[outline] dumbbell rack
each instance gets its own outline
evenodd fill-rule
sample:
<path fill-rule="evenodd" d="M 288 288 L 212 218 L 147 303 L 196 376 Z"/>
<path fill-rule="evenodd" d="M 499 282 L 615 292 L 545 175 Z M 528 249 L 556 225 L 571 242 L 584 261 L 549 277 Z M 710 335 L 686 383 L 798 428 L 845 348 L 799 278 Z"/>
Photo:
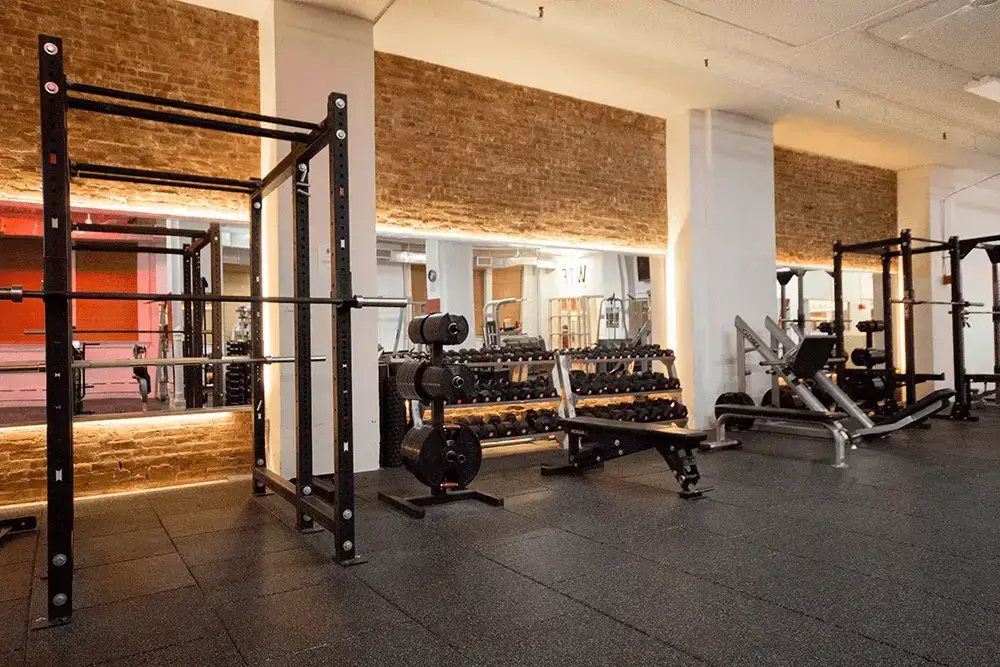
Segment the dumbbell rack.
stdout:
<path fill-rule="evenodd" d="M 557 392 L 562 393 L 558 381 L 558 358 L 551 359 L 508 361 L 474 362 L 462 361 L 463 364 L 474 371 L 478 369 L 490 369 L 511 370 L 513 375 L 524 375 L 530 367 L 553 367 L 552 378 Z M 445 411 L 480 411 L 511 406 L 548 404 L 554 406 L 562 403 L 563 399 L 558 396 L 455 405 L 445 405 Z M 558 432 L 533 433 L 483 440 L 482 444 L 484 449 L 500 446 L 555 438 Z M 427 405 L 411 402 L 410 407 L 414 426 L 423 425 L 425 413 L 431 408 Z"/>
<path fill-rule="evenodd" d="M 568 418 L 576 418 L 576 406 L 582 401 L 597 401 L 631 397 L 672 397 L 680 399 L 682 395 L 682 388 L 599 394 L 577 395 L 572 389 L 570 374 L 575 364 L 594 365 L 607 364 L 624 365 L 631 367 L 638 363 L 659 361 L 666 367 L 666 376 L 674 381 L 678 378 L 675 365 L 676 355 L 654 355 L 650 356 L 628 355 L 620 357 L 582 357 L 556 352 L 557 362 L 558 378 L 560 393 L 566 397 L 559 407 L 559 415 Z M 654 422 L 658 424 L 685 426 L 687 422 L 687 418 Z"/>
<path fill-rule="evenodd" d="M 618 399 L 643 397 L 672 398 L 680 399 L 682 394 L 681 388 L 587 395 L 578 395 L 573 392 L 569 374 L 575 364 L 595 365 L 602 364 L 624 365 L 630 367 L 643 362 L 661 362 L 666 368 L 666 376 L 672 379 L 677 379 L 674 355 L 603 357 L 591 358 L 574 356 L 556 349 L 553 359 L 492 362 L 462 362 L 471 369 L 500 368 L 523 373 L 531 366 L 552 366 L 552 382 L 559 396 L 493 402 L 444 406 L 446 412 L 498 411 L 508 406 L 531 405 L 546 405 L 557 406 L 558 416 L 572 418 L 576 416 L 576 406 L 581 402 L 614 402 Z M 541 432 L 483 440 L 482 445 L 484 449 L 534 441 L 565 439 L 561 431 Z M 431 407 L 414 401 L 409 404 L 414 426 L 423 425 L 425 414 Z M 656 424 L 685 426 L 688 418 L 656 421 Z"/>

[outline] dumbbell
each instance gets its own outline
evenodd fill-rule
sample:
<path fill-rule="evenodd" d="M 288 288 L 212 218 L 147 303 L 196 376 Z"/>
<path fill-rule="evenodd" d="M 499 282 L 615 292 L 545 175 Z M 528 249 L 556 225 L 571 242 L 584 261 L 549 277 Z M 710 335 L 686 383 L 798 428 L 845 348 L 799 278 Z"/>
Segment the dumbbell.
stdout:
<path fill-rule="evenodd" d="M 636 421 L 637 415 L 637 410 L 630 408 L 628 408 L 623 411 L 623 420 L 632 422 Z"/>
<path fill-rule="evenodd" d="M 514 422 L 518 421 L 517 416 L 511 412 L 507 412 L 502 414 L 501 418 L 503 422 Z"/>
<path fill-rule="evenodd" d="M 674 414 L 675 414 L 674 419 L 685 419 L 688 415 L 688 407 L 681 403 L 677 403 L 675 407 Z"/>
<path fill-rule="evenodd" d="M 487 419 L 488 423 L 496 426 L 500 425 L 503 421 L 500 415 L 494 413 L 489 415 Z"/>
<path fill-rule="evenodd" d="M 635 421 L 640 422 L 650 422 L 652 417 L 651 413 L 651 409 L 647 406 L 641 406 L 636 411 L 636 416 Z"/>
<path fill-rule="evenodd" d="M 496 426 L 491 423 L 485 425 L 481 427 L 481 439 L 488 439 L 497 437 L 498 434 Z"/>
<path fill-rule="evenodd" d="M 495 425 L 497 430 L 498 436 L 503 437 L 509 437 L 514 435 L 514 422 L 507 422 L 505 421 Z"/>
<path fill-rule="evenodd" d="M 516 435 L 523 435 L 527 434 L 533 430 L 526 421 L 521 420 L 513 423 L 514 433 Z"/>
<path fill-rule="evenodd" d="M 621 421 L 624 417 L 624 411 L 621 409 L 616 407 L 609 410 L 608 414 L 608 418 L 612 420 L 616 420 Z"/>

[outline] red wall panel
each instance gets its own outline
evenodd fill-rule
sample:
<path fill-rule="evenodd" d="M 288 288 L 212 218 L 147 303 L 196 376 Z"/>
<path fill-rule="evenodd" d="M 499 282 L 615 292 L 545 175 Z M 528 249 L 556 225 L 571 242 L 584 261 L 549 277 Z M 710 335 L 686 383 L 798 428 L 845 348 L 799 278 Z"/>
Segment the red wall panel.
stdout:
<path fill-rule="evenodd" d="M 83 291 L 114 291 L 137 292 L 137 256 L 130 253 L 109 253 L 80 251 L 76 253 L 76 289 Z M 18 284 L 29 290 L 41 290 L 43 242 L 41 238 L 27 237 L 0 237 L 0 285 L 6 286 Z M 40 344 L 44 342 L 43 336 L 23 334 L 25 329 L 44 329 L 44 307 L 41 299 L 27 299 L 20 303 L 0 301 L 0 344 Z M 120 329 L 132 332 L 138 328 L 138 303 L 131 301 L 80 301 L 76 302 L 75 326 L 79 329 Z M 137 334 L 131 333 L 81 335 L 77 337 L 84 341 L 107 340 L 135 340 Z"/>
<path fill-rule="evenodd" d="M 0 286 L 22 285 L 24 289 L 37 290 L 41 288 L 41 271 L 43 244 L 41 238 L 23 237 L 0 237 Z M 41 335 L 24 335 L 24 329 L 42 329 L 44 325 L 44 305 L 41 299 L 27 299 L 20 303 L 0 300 L 0 343 L 31 344 L 41 344 L 45 341 Z"/>

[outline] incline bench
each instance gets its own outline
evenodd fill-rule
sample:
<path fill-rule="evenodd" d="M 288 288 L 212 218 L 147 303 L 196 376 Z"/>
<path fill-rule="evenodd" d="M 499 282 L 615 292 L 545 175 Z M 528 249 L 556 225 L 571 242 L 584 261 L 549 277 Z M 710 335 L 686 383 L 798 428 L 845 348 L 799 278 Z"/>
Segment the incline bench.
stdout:
<path fill-rule="evenodd" d="M 805 409 L 794 409 L 723 403 L 715 406 L 717 420 L 715 440 L 701 442 L 702 449 L 721 449 L 741 446 L 741 441 L 726 437 L 725 423 L 739 419 L 761 419 L 767 421 L 800 423 L 820 426 L 829 431 L 834 443 L 835 456 L 833 466 L 840 468 L 846 467 L 846 446 L 851 438 L 841 422 L 847 418 L 847 414 L 839 412 L 821 412 Z"/>
<path fill-rule="evenodd" d="M 701 496 L 704 490 L 696 488 L 700 477 L 694 458 L 694 451 L 707 436 L 702 432 L 650 424 L 644 424 L 597 418 L 579 417 L 559 420 L 559 428 L 568 434 L 568 463 L 555 466 L 543 465 L 541 471 L 543 475 L 581 473 L 589 469 L 600 468 L 605 461 L 655 448 L 671 468 L 681 488 L 679 494 L 683 499 Z"/>

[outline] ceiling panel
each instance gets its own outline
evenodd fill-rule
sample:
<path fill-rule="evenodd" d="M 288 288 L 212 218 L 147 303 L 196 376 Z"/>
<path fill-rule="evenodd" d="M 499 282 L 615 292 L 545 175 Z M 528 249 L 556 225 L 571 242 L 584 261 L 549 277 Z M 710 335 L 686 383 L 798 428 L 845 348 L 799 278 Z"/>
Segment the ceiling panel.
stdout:
<path fill-rule="evenodd" d="M 793 46 L 801 45 L 873 18 L 903 4 L 898 0 L 861 0 L 807 1 L 791 2 L 787 0 L 662 0 L 669 4 L 685 8 L 724 22 Z"/>
<path fill-rule="evenodd" d="M 943 0 L 907 13 L 869 29 L 870 34 L 935 61 L 961 70 L 975 77 L 1000 73 L 1000 47 L 997 40 L 1000 35 L 1000 3 L 979 7 L 972 6 L 965 0 Z"/>

